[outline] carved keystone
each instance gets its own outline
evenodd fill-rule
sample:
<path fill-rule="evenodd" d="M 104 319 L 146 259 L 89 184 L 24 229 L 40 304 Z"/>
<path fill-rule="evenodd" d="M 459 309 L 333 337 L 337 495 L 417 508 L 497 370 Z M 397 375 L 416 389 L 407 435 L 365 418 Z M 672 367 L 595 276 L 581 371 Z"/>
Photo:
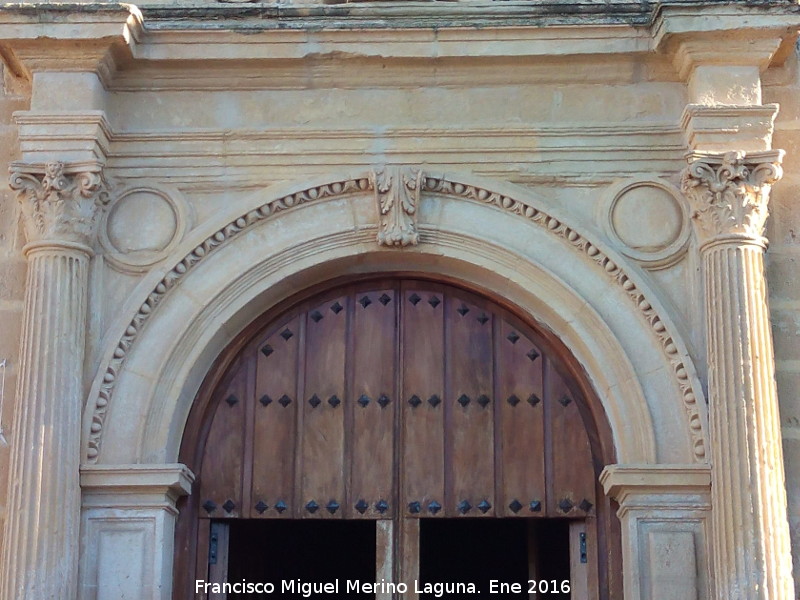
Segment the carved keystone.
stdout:
<path fill-rule="evenodd" d="M 418 244 L 419 238 L 416 225 L 420 193 L 423 183 L 422 171 L 405 167 L 385 166 L 376 169 L 370 176 L 375 192 L 376 201 L 379 213 L 379 231 L 377 239 L 379 245 L 402 247 Z"/>

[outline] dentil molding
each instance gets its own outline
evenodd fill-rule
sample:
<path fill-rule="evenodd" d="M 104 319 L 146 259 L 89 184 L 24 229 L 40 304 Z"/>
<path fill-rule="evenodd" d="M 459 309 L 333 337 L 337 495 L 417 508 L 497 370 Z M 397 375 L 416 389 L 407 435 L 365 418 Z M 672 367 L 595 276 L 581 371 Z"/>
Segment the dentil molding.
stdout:
<path fill-rule="evenodd" d="M 20 205 L 27 238 L 29 245 L 63 244 L 91 248 L 95 235 L 99 212 L 108 202 L 107 186 L 102 174 L 102 166 L 98 163 L 77 163 L 49 162 L 44 164 L 24 163 L 11 163 L 10 188 L 16 192 Z"/>

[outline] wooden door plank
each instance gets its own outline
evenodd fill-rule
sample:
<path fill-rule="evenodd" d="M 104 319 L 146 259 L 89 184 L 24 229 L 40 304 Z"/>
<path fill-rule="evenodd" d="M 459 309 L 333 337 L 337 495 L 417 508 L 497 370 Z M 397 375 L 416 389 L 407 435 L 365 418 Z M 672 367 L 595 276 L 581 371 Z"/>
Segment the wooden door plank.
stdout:
<path fill-rule="evenodd" d="M 400 515 L 414 517 L 436 517 L 444 514 L 444 317 L 444 297 L 441 292 L 411 285 L 402 288 L 402 361 L 403 367 L 401 393 L 402 436 L 401 497 Z"/>
<path fill-rule="evenodd" d="M 348 297 L 341 296 L 313 307 L 307 314 L 305 343 L 305 392 L 302 404 L 303 419 L 302 442 L 302 494 L 298 495 L 297 514 L 304 518 L 341 518 L 343 514 L 342 506 L 345 502 L 344 467 L 345 364 L 348 321 L 351 317 L 352 306 Z M 323 319 L 316 319 L 315 314 L 324 315 Z"/>
<path fill-rule="evenodd" d="M 376 582 L 395 582 L 395 536 L 396 529 L 395 524 L 396 520 L 381 520 L 376 523 Z M 375 600 L 393 600 L 394 595 L 390 592 L 386 592 L 382 589 L 375 594 Z"/>
<path fill-rule="evenodd" d="M 236 518 L 246 514 L 247 507 L 242 506 L 242 490 L 244 447 L 244 437 L 248 368 L 248 363 L 240 359 L 217 392 L 216 408 L 205 446 L 200 481 L 200 518 Z"/>
<path fill-rule="evenodd" d="M 446 471 L 449 475 L 446 493 L 446 515 L 451 516 L 495 516 L 494 440 L 493 345 L 493 314 L 464 298 L 454 295 L 447 298 L 446 309 L 447 380 Z"/>
<path fill-rule="evenodd" d="M 396 556 L 397 574 L 395 581 L 407 584 L 407 592 L 402 595 L 403 600 L 418 600 L 419 596 L 416 590 L 415 582 L 419 580 L 420 568 L 419 562 L 420 548 L 420 520 L 415 518 L 401 518 L 396 521 L 399 532 L 396 539 L 397 557 Z"/>
<path fill-rule="evenodd" d="M 213 557 L 209 555 L 208 568 L 208 582 L 214 584 L 222 584 L 228 581 L 230 527 L 228 523 L 217 521 L 211 523 L 210 545 L 214 548 Z M 216 593 L 212 591 L 208 595 L 208 600 L 226 600 L 228 596 L 223 592 Z"/>
<path fill-rule="evenodd" d="M 547 512 L 549 516 L 559 516 L 584 517 L 595 514 L 595 477 L 590 442 L 578 406 L 578 401 L 550 360 L 545 359 L 545 379 L 546 425 L 549 429 L 548 469 L 552 469 L 547 477 L 551 483 L 551 491 L 548 495 Z"/>
<path fill-rule="evenodd" d="M 295 506 L 294 486 L 295 482 L 294 465 L 295 443 L 298 407 L 302 404 L 297 397 L 297 381 L 301 317 L 297 316 L 274 329 L 271 335 L 256 347 L 257 365 L 253 431 L 252 488 L 250 518 L 293 518 Z"/>
<path fill-rule="evenodd" d="M 543 399 L 544 395 L 541 351 L 520 328 L 498 317 L 495 344 L 496 433 L 497 471 L 497 514 L 506 517 L 532 517 L 543 516 L 546 503 Z"/>
<path fill-rule="evenodd" d="M 399 399 L 395 396 L 396 358 L 396 326 L 397 292 L 392 289 L 380 289 L 367 292 L 356 292 L 352 306 L 354 313 L 352 334 L 353 378 L 346 409 L 351 414 L 350 429 L 347 433 L 350 450 L 350 473 L 349 500 L 345 514 L 350 518 L 391 518 L 393 507 L 388 505 L 394 504 L 394 464 L 395 408 Z"/>

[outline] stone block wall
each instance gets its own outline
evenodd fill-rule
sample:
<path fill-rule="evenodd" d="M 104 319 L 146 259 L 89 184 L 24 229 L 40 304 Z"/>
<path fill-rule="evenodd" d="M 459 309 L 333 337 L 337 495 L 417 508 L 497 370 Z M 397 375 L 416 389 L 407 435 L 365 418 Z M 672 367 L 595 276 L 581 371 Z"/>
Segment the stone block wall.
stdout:
<path fill-rule="evenodd" d="M 786 150 L 783 179 L 774 189 L 771 201 L 771 217 L 768 223 L 767 236 L 770 244 L 766 257 L 767 274 L 776 364 L 776 376 L 780 406 L 790 523 L 793 549 L 793 566 L 796 582 L 800 582 L 800 76 L 800 65 L 796 54 L 781 68 L 771 70 L 764 78 L 764 90 L 765 102 L 780 103 L 773 141 L 774 147 Z"/>
<path fill-rule="evenodd" d="M 2 544 L 2 523 L 5 517 L 5 504 L 8 476 L 9 443 L 13 434 L 12 426 L 22 311 L 26 270 L 26 262 L 21 252 L 24 240 L 19 221 L 17 203 L 12 192 L 5 184 L 0 189 L 0 363 L 6 360 L 5 373 L 0 366 L 0 383 L 5 375 L 0 411 L 0 507 L 0 544 Z M 11 77 L 3 77 L 4 84 L 0 96 L 0 172 L 5 173 L 10 162 L 19 158 L 16 130 L 12 117 L 14 111 L 27 109 L 29 102 L 29 90 L 19 85 L 18 81 Z M 4 67 L 0 64 L 0 70 L 5 76 Z"/>

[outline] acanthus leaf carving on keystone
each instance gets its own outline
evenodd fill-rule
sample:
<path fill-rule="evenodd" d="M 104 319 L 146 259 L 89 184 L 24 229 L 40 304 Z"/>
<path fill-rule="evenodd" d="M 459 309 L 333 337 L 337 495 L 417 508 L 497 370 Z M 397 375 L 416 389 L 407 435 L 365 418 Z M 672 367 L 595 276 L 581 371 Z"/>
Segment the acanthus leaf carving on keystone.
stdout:
<path fill-rule="evenodd" d="M 689 201 L 698 235 L 702 245 L 717 239 L 734 237 L 763 243 L 763 234 L 768 212 L 768 205 L 771 186 L 781 178 L 783 150 L 745 154 L 741 152 L 730 152 L 722 154 L 694 154 L 689 156 L 690 164 L 682 173 L 682 191 Z"/>
<path fill-rule="evenodd" d="M 54 161 L 43 165 L 12 163 L 9 187 L 16 192 L 21 209 L 28 243 L 45 242 L 68 242 L 91 246 L 95 234 L 99 213 L 108 202 L 108 190 L 99 163 L 78 163 L 70 164 Z"/>
<path fill-rule="evenodd" d="M 417 213 L 423 181 L 423 171 L 406 167 L 392 166 L 384 166 L 375 169 L 370 176 L 379 213 L 379 229 L 377 240 L 379 245 L 402 247 L 419 244 L 419 235 L 417 229 Z"/>

